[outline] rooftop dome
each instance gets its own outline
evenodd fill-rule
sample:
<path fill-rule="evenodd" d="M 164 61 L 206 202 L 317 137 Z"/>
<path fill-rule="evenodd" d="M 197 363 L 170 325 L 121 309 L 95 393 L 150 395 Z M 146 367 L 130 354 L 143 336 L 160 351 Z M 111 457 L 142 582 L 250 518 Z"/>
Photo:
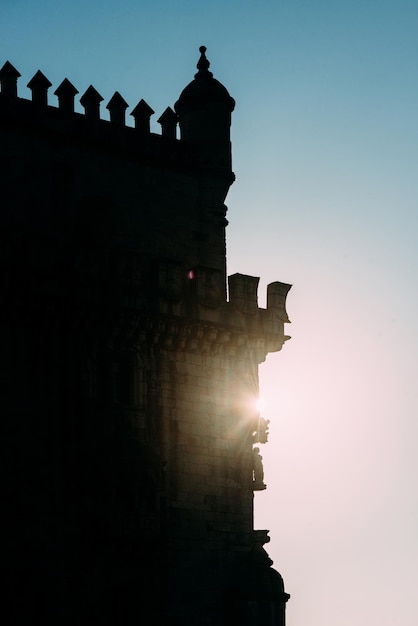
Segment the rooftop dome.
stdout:
<path fill-rule="evenodd" d="M 213 74 L 209 71 L 210 63 L 205 55 L 206 49 L 205 45 L 199 48 L 201 56 L 197 64 L 198 71 L 195 75 L 194 80 L 185 87 L 174 107 L 176 113 L 180 115 L 185 112 L 201 109 L 209 102 L 214 102 L 222 104 L 231 112 L 235 109 L 235 101 L 229 94 L 226 88 L 217 80 L 213 78 Z"/>

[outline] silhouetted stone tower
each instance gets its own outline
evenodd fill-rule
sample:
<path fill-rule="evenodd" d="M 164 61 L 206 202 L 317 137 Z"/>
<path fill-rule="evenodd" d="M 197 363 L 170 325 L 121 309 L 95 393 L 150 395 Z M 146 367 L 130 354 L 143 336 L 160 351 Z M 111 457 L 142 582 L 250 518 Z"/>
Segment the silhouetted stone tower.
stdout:
<path fill-rule="evenodd" d="M 266 443 L 268 426 L 255 409 L 258 392 L 258 366 L 269 352 L 280 350 L 285 340 L 287 283 L 269 284 L 266 310 L 257 304 L 258 278 L 239 274 L 226 278 L 225 198 L 234 177 L 231 167 L 230 124 L 234 101 L 210 71 L 203 46 L 196 76 L 175 103 L 160 115 L 161 135 L 150 133 L 151 107 L 142 99 L 132 111 L 134 128 L 125 126 L 127 103 L 117 91 L 108 102 L 109 122 L 100 118 L 101 95 L 91 85 L 80 99 L 85 114 L 75 112 L 76 89 L 67 78 L 55 90 L 59 107 L 48 105 L 50 82 L 39 70 L 29 82 L 33 100 L 18 97 L 19 72 L 7 61 L 0 70 L 1 204 L 0 242 L 2 287 L 0 379 L 2 390 L 7 530 L 3 541 L 8 603 L 14 623 L 62 626 L 86 623 L 112 626 L 137 623 L 180 626 L 284 626 L 287 593 L 264 548 L 268 531 L 253 529 L 253 492 L 266 487 L 257 444 Z M 179 121 L 181 138 L 175 138 Z"/>
<path fill-rule="evenodd" d="M 230 137 L 231 113 L 234 109 L 235 102 L 226 89 L 220 82 L 213 78 L 213 74 L 209 70 L 210 64 L 205 55 L 206 47 L 200 46 L 201 57 L 197 65 L 198 70 L 193 81 L 184 89 L 174 107 L 179 117 L 179 122 L 182 140 L 199 145 L 199 155 L 201 163 L 208 167 L 225 172 L 231 171 L 231 148 Z"/>

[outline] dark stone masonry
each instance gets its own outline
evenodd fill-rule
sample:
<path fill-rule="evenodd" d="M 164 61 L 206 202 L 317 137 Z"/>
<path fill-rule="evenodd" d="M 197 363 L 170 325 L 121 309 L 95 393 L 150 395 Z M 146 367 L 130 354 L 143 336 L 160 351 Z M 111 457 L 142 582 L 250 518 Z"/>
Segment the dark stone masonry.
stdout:
<path fill-rule="evenodd" d="M 129 106 L 117 91 L 106 105 L 108 121 L 101 118 L 102 97 L 92 85 L 80 98 L 84 113 L 75 113 L 74 100 L 79 91 L 65 78 L 54 91 L 58 106 L 49 105 L 51 83 L 39 70 L 29 82 L 32 100 L 18 97 L 19 72 L 7 61 L 0 70 L 0 179 L 1 331 L 0 376 L 2 403 L 4 482 L 2 556 L 5 624 L 53 626 L 146 624 L 152 626 L 284 626 L 287 593 L 264 548 L 269 531 L 253 529 L 253 490 L 266 489 L 259 446 L 267 442 L 268 422 L 257 413 L 258 364 L 285 343 L 286 297 L 291 285 L 275 282 L 267 287 L 267 309 L 257 307 L 258 277 L 226 273 L 226 196 L 234 178 L 231 166 L 230 123 L 235 101 L 210 72 L 203 46 L 196 75 L 173 106 L 160 115 L 161 135 L 150 133 L 151 108 L 143 99 L 132 109 L 133 127 L 125 125 Z"/>

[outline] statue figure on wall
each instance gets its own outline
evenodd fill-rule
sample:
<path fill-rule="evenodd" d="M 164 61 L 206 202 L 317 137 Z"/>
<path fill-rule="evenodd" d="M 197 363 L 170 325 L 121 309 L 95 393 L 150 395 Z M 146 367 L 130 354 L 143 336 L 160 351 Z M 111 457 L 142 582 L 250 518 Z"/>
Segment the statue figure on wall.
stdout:
<path fill-rule="evenodd" d="M 260 450 L 257 446 L 253 450 L 253 490 L 262 490 L 266 488 L 266 486 L 264 483 L 264 470 L 263 466 L 262 457 L 260 454 Z"/>
<path fill-rule="evenodd" d="M 255 428 L 252 433 L 253 443 L 268 443 L 269 425 L 270 421 L 258 416 L 256 421 Z"/>

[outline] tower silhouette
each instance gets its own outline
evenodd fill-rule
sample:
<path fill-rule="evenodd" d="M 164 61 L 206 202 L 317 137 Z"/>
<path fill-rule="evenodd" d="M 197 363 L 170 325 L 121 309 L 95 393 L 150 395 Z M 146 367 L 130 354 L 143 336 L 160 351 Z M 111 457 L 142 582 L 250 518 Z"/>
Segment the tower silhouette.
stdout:
<path fill-rule="evenodd" d="M 7 61 L 0 70 L 1 201 L 0 246 L 3 303 L 0 326 L 2 337 L 0 380 L 2 388 L 6 504 L 3 561 L 10 624 L 109 624 L 284 626 L 287 593 L 264 548 L 269 531 L 253 529 L 253 490 L 266 488 L 255 445 L 267 442 L 267 425 L 254 408 L 258 392 L 258 366 L 269 352 L 280 350 L 285 341 L 286 297 L 291 285 L 275 282 L 267 287 L 267 309 L 257 307 L 258 278 L 241 274 L 227 277 L 225 231 L 227 225 L 225 199 L 234 178 L 231 165 L 230 123 L 235 101 L 210 71 L 203 45 L 195 76 L 172 107 L 160 115 L 161 135 L 149 132 L 152 109 L 142 98 L 132 111 L 134 127 L 126 126 L 127 103 L 117 91 L 106 105 L 110 120 L 101 119 L 102 95 L 91 85 L 80 98 L 84 113 L 75 112 L 76 89 L 66 77 L 55 91 L 59 106 L 48 105 L 50 82 L 39 70 L 29 82 L 32 100 L 18 97 L 19 72 Z"/>

